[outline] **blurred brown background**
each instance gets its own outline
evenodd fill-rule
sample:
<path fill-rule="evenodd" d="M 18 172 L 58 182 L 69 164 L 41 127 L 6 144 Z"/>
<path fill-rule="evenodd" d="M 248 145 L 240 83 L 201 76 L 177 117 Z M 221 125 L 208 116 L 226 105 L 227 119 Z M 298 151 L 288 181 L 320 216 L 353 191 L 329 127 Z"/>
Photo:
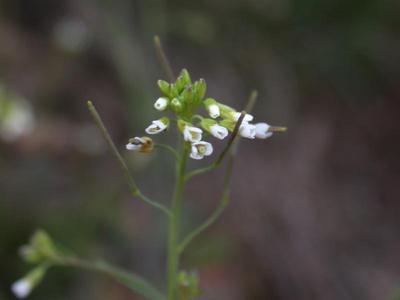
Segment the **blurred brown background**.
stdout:
<path fill-rule="evenodd" d="M 400 98 L 400 2 L 396 0 L 236 0 L 174 1 L 94 0 L 2 0 L 0 7 L 0 299 L 14 299 L 10 292 L 10 284 L 29 269 L 17 256 L 18 249 L 36 228 L 43 228 L 66 247 L 88 258 L 102 257 L 123 267 L 135 270 L 163 284 L 165 231 L 163 216 L 130 197 L 121 172 L 104 145 L 86 109 L 85 102 L 90 99 L 95 103 L 122 151 L 128 138 L 142 133 L 145 126 L 159 115 L 151 106 L 158 95 L 156 80 L 165 77 L 157 63 L 152 43 L 153 34 L 159 34 L 176 72 L 185 66 L 194 78 L 206 78 L 208 95 L 241 109 L 250 90 L 256 87 L 260 97 L 254 113 L 256 119 L 290 127 L 288 132 L 264 141 L 243 141 L 235 170 L 232 203 L 220 221 L 192 244 L 182 263 L 186 269 L 199 269 L 204 295 L 198 299 L 231 300 L 396 299 L 400 280 L 400 187 Z M 123 287 L 104 277 L 68 269 L 53 269 L 29 299 L 141 299 Z M 171 158 L 161 152 L 146 156 L 124 152 L 143 190 L 153 197 L 167 202 L 173 180 Z M 217 203 L 222 181 L 221 171 L 194 180 L 187 190 L 186 231 L 205 218 Z M 163 135 L 160 140 L 173 144 L 173 135 Z M 207 163 L 192 162 L 192 167 Z"/>

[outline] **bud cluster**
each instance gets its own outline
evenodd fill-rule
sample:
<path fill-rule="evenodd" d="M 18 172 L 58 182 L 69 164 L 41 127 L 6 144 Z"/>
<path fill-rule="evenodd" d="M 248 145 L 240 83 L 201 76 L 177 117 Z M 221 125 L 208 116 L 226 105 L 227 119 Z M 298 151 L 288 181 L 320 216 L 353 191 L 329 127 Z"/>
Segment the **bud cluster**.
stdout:
<path fill-rule="evenodd" d="M 147 134 L 151 135 L 158 134 L 168 129 L 171 121 L 174 120 L 185 141 L 191 143 L 191 151 L 190 158 L 199 160 L 212 154 L 213 148 L 211 143 L 202 140 L 204 131 L 216 138 L 222 140 L 227 137 L 229 133 L 233 131 L 241 113 L 230 107 L 219 102 L 212 98 L 205 98 L 207 88 L 206 83 L 203 79 L 194 82 L 193 83 L 187 70 L 183 69 L 177 79 L 174 83 L 169 83 L 163 80 L 158 80 L 158 86 L 161 92 L 162 96 L 155 101 L 154 108 L 161 112 L 170 112 L 175 117 L 170 119 L 166 116 L 152 122 L 145 130 Z M 271 126 L 266 123 L 261 123 L 251 124 L 254 118 L 251 114 L 246 114 L 239 128 L 238 134 L 242 137 L 250 139 L 265 139 L 271 136 L 274 131 L 283 131 L 287 129 L 283 127 L 275 127 Z M 152 148 L 147 147 L 143 141 L 146 137 L 136 137 L 127 144 L 126 149 L 141 152 L 149 152 Z M 200 108 L 204 108 L 209 116 L 201 116 L 198 112 Z"/>

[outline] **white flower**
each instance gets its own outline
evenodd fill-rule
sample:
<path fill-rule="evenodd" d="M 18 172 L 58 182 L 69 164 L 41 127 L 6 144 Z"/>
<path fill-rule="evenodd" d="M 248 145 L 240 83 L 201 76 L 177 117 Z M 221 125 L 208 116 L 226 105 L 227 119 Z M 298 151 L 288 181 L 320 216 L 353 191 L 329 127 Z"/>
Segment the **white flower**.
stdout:
<path fill-rule="evenodd" d="M 14 141 L 21 137 L 30 133 L 34 127 L 35 123 L 35 118 L 32 109 L 31 105 L 27 101 L 23 100 L 13 100 L 9 102 L 2 103 L 2 99 L 1 90 L 0 91 L 0 105 L 9 108 L 4 111 L 5 112 L 1 111 L 0 122 L 0 137 L 7 141 Z"/>
<path fill-rule="evenodd" d="M 255 130 L 256 132 L 255 137 L 261 139 L 265 139 L 273 135 L 273 132 L 270 132 L 268 131 L 271 126 L 266 123 L 258 123 L 254 125 L 256 126 Z"/>
<path fill-rule="evenodd" d="M 11 289 L 15 296 L 19 298 L 23 298 L 27 297 L 30 293 L 33 287 L 30 281 L 29 281 L 25 279 L 21 279 L 12 284 Z"/>
<path fill-rule="evenodd" d="M 185 141 L 196 142 L 200 142 L 202 137 L 202 130 L 199 128 L 191 126 L 185 125 L 183 132 L 184 139 Z"/>
<path fill-rule="evenodd" d="M 203 158 L 204 156 L 208 156 L 212 154 L 213 150 L 213 148 L 211 144 L 207 142 L 201 141 L 197 142 L 192 143 L 191 152 L 190 157 L 193 159 L 199 160 Z"/>
<path fill-rule="evenodd" d="M 127 143 L 126 148 L 127 150 L 136 151 L 140 151 L 142 147 L 146 142 L 146 140 L 142 138 L 138 137 L 136 137 L 131 139 L 130 138 L 128 145 Z"/>
<path fill-rule="evenodd" d="M 239 132 L 240 136 L 241 136 L 245 138 L 254 139 L 256 135 L 256 126 L 252 124 L 246 123 L 242 123 L 239 128 Z"/>
<path fill-rule="evenodd" d="M 250 122 L 255 118 L 250 114 L 245 114 L 245 115 L 242 122 Z M 241 115 L 241 112 L 232 112 L 231 114 L 234 120 L 234 121 L 238 121 Z"/>
<path fill-rule="evenodd" d="M 145 137 L 136 137 L 129 139 L 129 141 L 126 147 L 127 150 L 136 151 L 143 153 L 148 153 L 152 151 L 154 147 L 154 145 L 152 139 L 148 137 L 144 136 Z"/>
<path fill-rule="evenodd" d="M 228 134 L 228 132 L 227 128 L 224 127 L 217 124 L 215 124 L 210 127 L 210 133 L 215 137 L 221 140 L 225 138 Z"/>
<path fill-rule="evenodd" d="M 157 99 L 157 100 L 154 104 L 155 109 L 160 110 L 158 111 L 163 111 L 167 108 L 168 104 L 168 99 L 164 97 L 161 97 Z"/>
<path fill-rule="evenodd" d="M 212 104 L 207 107 L 207 109 L 209 114 L 212 118 L 216 118 L 220 116 L 220 110 L 218 105 L 216 104 Z"/>
<path fill-rule="evenodd" d="M 156 120 L 152 121 L 152 124 L 145 129 L 146 133 L 151 134 L 157 134 L 165 130 L 168 126 L 169 125 L 160 120 Z"/>

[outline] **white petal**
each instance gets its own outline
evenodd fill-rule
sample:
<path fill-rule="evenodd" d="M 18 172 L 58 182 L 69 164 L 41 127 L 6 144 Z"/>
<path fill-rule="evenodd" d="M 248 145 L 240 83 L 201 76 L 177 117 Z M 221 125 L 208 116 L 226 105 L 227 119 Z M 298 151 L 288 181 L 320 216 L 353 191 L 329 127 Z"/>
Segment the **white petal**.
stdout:
<path fill-rule="evenodd" d="M 240 126 L 239 131 L 240 136 L 244 137 L 245 138 L 254 139 L 256 134 L 256 126 L 252 124 L 245 123 Z"/>
<path fill-rule="evenodd" d="M 208 110 L 209 114 L 212 118 L 216 118 L 220 116 L 220 110 L 218 105 L 214 104 L 210 105 L 209 104 Z"/>
<path fill-rule="evenodd" d="M 130 143 L 129 142 L 126 146 L 126 148 L 127 150 L 136 151 L 140 150 L 141 146 L 142 145 L 137 145 Z"/>
<path fill-rule="evenodd" d="M 198 142 L 192 143 L 192 150 L 191 154 L 192 154 L 195 156 L 207 156 L 212 154 L 213 150 L 212 144 L 211 144 L 207 142 L 202 141 Z"/>
<path fill-rule="evenodd" d="M 156 109 L 160 111 L 162 111 L 166 109 L 168 105 L 168 99 L 164 98 L 165 97 L 161 97 L 159 98 L 158 98 L 156 102 L 154 104 L 155 109 Z"/>
<path fill-rule="evenodd" d="M 157 134 L 161 132 L 167 128 L 167 125 L 163 123 L 163 122 L 159 120 L 152 121 L 152 124 L 145 129 L 146 133 L 151 134 Z"/>
<path fill-rule="evenodd" d="M 228 131 L 227 128 L 224 127 L 217 124 L 216 124 L 212 126 L 211 125 L 210 130 L 211 134 L 215 137 L 222 140 L 223 139 L 228 135 Z"/>
<path fill-rule="evenodd" d="M 204 158 L 204 155 L 199 154 L 197 153 L 193 153 L 193 151 L 190 155 L 191 158 L 193 159 L 200 160 Z"/>
<path fill-rule="evenodd" d="M 250 114 L 245 114 L 244 118 L 242 122 L 250 122 L 255 118 Z M 237 121 L 238 121 L 241 115 L 241 113 L 239 112 L 233 112 L 232 115 L 234 120 Z"/>
<path fill-rule="evenodd" d="M 189 126 L 185 126 L 184 129 L 183 133 L 185 142 L 186 141 L 194 142 L 198 142 L 201 140 L 202 136 L 202 131 L 200 128 Z"/>
<path fill-rule="evenodd" d="M 213 151 L 213 147 L 212 144 L 211 144 L 207 142 L 203 142 L 206 147 L 206 153 L 205 151 L 204 155 L 207 156 L 211 155 Z"/>
<path fill-rule="evenodd" d="M 32 286 L 30 282 L 26 280 L 22 279 L 12 284 L 11 289 L 15 296 L 19 298 L 24 298 L 28 296 L 32 289 Z"/>
<path fill-rule="evenodd" d="M 268 132 L 268 131 L 270 127 L 271 126 L 266 123 L 257 123 L 256 125 L 255 123 L 256 131 L 256 138 L 265 139 L 271 136 L 272 136 L 272 132 Z"/>

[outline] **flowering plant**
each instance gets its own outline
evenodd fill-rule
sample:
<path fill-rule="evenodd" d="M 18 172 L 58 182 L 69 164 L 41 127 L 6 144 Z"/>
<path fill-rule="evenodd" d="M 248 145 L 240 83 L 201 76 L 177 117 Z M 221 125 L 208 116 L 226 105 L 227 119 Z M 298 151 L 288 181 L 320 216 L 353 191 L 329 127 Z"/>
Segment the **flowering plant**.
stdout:
<path fill-rule="evenodd" d="M 41 280 L 51 266 L 74 266 L 108 274 L 120 282 L 148 299 L 159 300 L 185 300 L 194 298 L 200 293 L 197 274 L 180 270 L 180 256 L 190 242 L 198 235 L 215 222 L 229 202 L 230 177 L 239 136 L 248 139 L 265 139 L 272 136 L 274 132 L 285 131 L 284 127 L 271 126 L 266 123 L 251 123 L 254 117 L 249 113 L 257 97 L 257 92 L 251 93 L 246 109 L 240 112 L 212 98 L 206 96 L 206 82 L 202 79 L 193 82 L 187 70 L 183 69 L 175 80 L 157 36 L 155 41 L 157 52 L 169 78 L 169 82 L 162 80 L 157 81 L 161 96 L 154 102 L 154 108 L 164 114 L 158 120 L 154 120 L 144 131 L 149 135 L 155 136 L 174 126 L 179 133 L 179 141 L 176 149 L 171 146 L 156 143 L 148 136 L 130 138 L 125 149 L 142 153 L 150 153 L 156 148 L 163 148 L 169 151 L 176 161 L 176 178 L 175 191 L 169 206 L 155 201 L 144 195 L 134 180 L 125 161 L 113 141 L 92 102 L 88 102 L 89 110 L 120 165 L 127 179 L 132 195 L 136 197 L 164 213 L 168 222 L 167 265 L 167 287 L 166 296 L 151 284 L 137 275 L 120 269 L 103 262 L 93 262 L 82 259 L 59 248 L 44 231 L 38 231 L 32 238 L 29 244 L 21 248 L 21 254 L 26 261 L 36 264 L 35 268 L 22 279 L 13 284 L 12 290 L 20 298 L 26 297 Z M 182 239 L 180 231 L 180 224 L 185 184 L 194 176 L 216 169 L 225 160 L 227 160 L 226 172 L 221 200 L 216 208 L 206 220 Z M 220 140 L 228 139 L 225 147 L 213 162 L 204 168 L 187 171 L 187 159 L 199 160 L 212 155 L 214 148 L 210 142 L 203 139 L 210 137 Z M 201 114 L 202 108 L 206 113 Z"/>

